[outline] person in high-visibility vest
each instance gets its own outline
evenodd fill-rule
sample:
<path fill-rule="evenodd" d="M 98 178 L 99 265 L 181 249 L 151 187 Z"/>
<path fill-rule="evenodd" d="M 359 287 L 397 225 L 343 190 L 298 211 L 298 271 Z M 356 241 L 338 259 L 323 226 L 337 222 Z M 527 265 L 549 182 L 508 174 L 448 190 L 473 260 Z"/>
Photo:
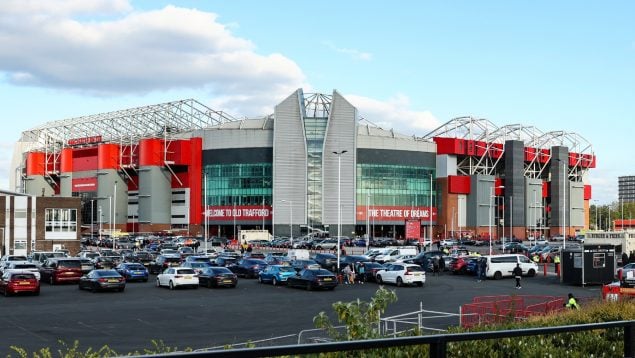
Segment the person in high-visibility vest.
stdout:
<path fill-rule="evenodd" d="M 558 255 L 557 254 L 554 258 L 555 269 L 555 273 L 558 274 L 559 274 L 560 270 L 560 256 Z"/>
<path fill-rule="evenodd" d="M 572 293 L 569 293 L 568 296 L 568 301 L 564 306 L 571 309 L 579 309 L 580 307 Z"/>
<path fill-rule="evenodd" d="M 537 264 L 540 262 L 540 258 L 538 254 L 534 254 L 532 258 L 533 262 Z"/>

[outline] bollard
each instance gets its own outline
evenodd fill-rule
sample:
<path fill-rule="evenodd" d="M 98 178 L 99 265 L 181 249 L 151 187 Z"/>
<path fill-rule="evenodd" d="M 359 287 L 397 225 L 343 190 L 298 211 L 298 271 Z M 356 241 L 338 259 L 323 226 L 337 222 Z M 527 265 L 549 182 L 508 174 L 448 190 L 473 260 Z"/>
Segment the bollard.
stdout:
<path fill-rule="evenodd" d="M 544 272 L 544 276 L 547 276 L 547 265 L 545 262 L 543 265 Z"/>

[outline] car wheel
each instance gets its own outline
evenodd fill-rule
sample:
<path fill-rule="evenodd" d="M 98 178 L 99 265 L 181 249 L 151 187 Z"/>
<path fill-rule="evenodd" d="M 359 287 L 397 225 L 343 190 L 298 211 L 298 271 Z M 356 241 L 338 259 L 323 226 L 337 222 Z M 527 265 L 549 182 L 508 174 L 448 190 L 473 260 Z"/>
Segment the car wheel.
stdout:
<path fill-rule="evenodd" d="M 94 284 L 92 287 L 91 285 L 91 291 L 92 293 L 96 293 L 97 292 L 97 288 Z"/>
<path fill-rule="evenodd" d="M 417 286 L 422 287 L 423 287 L 424 283 L 423 285 L 423 282 L 419 282 L 418 281 Z"/>
<path fill-rule="evenodd" d="M 312 287 L 310 283 L 308 283 L 306 289 L 308 290 L 306 291 L 311 291 L 312 289 Z"/>
<path fill-rule="evenodd" d="M 119 288 L 118 291 L 119 292 L 124 292 L 125 288 L 126 287 L 121 287 L 123 288 Z"/>
<path fill-rule="evenodd" d="M 175 286 L 174 287 L 173 281 L 170 280 L 169 283 L 169 288 L 170 290 L 174 290 Z"/>
<path fill-rule="evenodd" d="M 272 282 L 273 286 L 277 286 L 278 284 L 278 282 L 276 278 L 274 277 L 272 280 Z"/>
<path fill-rule="evenodd" d="M 157 287 L 161 287 L 160 281 L 157 277 L 155 285 Z"/>
<path fill-rule="evenodd" d="M 378 284 L 382 284 L 383 282 L 381 275 L 377 275 L 376 278 L 376 280 Z"/>
<path fill-rule="evenodd" d="M 50 285 L 54 285 L 55 284 L 53 275 L 52 274 L 49 278 L 49 283 Z"/>
<path fill-rule="evenodd" d="M 502 273 L 500 271 L 496 271 L 494 275 L 494 279 L 496 280 L 500 280 L 502 277 Z"/>
<path fill-rule="evenodd" d="M 35 297 L 36 296 L 39 296 L 40 295 L 40 291 L 38 288 L 38 290 L 34 292 Z"/>
<path fill-rule="evenodd" d="M 403 281 L 401 277 L 398 277 L 396 281 L 397 288 L 398 287 L 404 286 L 403 285 Z"/>
<path fill-rule="evenodd" d="M 148 278 L 144 278 L 146 279 L 143 279 L 143 282 L 148 282 Z"/>
<path fill-rule="evenodd" d="M 10 295 L 10 294 L 8 290 L 9 289 L 5 289 L 4 291 L 4 295 L 5 297 L 9 297 Z"/>
<path fill-rule="evenodd" d="M 534 277 L 536 274 L 535 270 L 531 269 L 528 272 L 528 277 Z"/>
<path fill-rule="evenodd" d="M 212 288 L 213 284 L 212 286 L 212 282 L 211 280 L 207 280 L 206 283 L 206 287 L 208 288 Z"/>

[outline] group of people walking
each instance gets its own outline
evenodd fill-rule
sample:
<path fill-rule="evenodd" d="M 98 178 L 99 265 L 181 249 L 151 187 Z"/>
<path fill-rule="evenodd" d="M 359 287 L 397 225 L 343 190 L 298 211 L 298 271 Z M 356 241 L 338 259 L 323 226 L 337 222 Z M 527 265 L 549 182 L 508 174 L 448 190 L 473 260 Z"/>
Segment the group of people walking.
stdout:
<path fill-rule="evenodd" d="M 357 282 L 364 285 L 366 273 L 364 263 L 359 263 L 356 265 L 347 265 L 342 269 L 342 273 L 344 284 L 354 284 Z"/>

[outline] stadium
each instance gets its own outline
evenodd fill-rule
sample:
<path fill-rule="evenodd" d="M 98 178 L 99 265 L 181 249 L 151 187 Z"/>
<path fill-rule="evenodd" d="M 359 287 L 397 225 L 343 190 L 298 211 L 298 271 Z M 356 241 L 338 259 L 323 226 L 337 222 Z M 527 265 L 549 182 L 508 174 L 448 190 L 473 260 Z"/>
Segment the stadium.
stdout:
<path fill-rule="evenodd" d="M 299 236 L 316 232 L 339 236 L 408 238 L 474 236 L 485 238 L 572 235 L 587 228 L 591 187 L 585 183 L 587 174 L 597 163 L 590 143 L 576 133 L 563 131 L 544 132 L 521 124 L 497 126 L 488 120 L 469 117 L 455 118 L 425 135 L 408 136 L 371 124 L 336 90 L 332 94 L 304 93 L 300 88 L 274 107 L 274 113 L 260 118 L 235 118 L 191 99 L 49 122 L 23 132 L 14 154 L 11 183 L 14 191 L 34 196 L 81 198 L 81 225 L 88 233 L 108 230 L 134 233 L 183 232 L 200 236 L 207 226 L 209 236 L 235 237 L 238 230 L 263 228 L 278 236 Z"/>

